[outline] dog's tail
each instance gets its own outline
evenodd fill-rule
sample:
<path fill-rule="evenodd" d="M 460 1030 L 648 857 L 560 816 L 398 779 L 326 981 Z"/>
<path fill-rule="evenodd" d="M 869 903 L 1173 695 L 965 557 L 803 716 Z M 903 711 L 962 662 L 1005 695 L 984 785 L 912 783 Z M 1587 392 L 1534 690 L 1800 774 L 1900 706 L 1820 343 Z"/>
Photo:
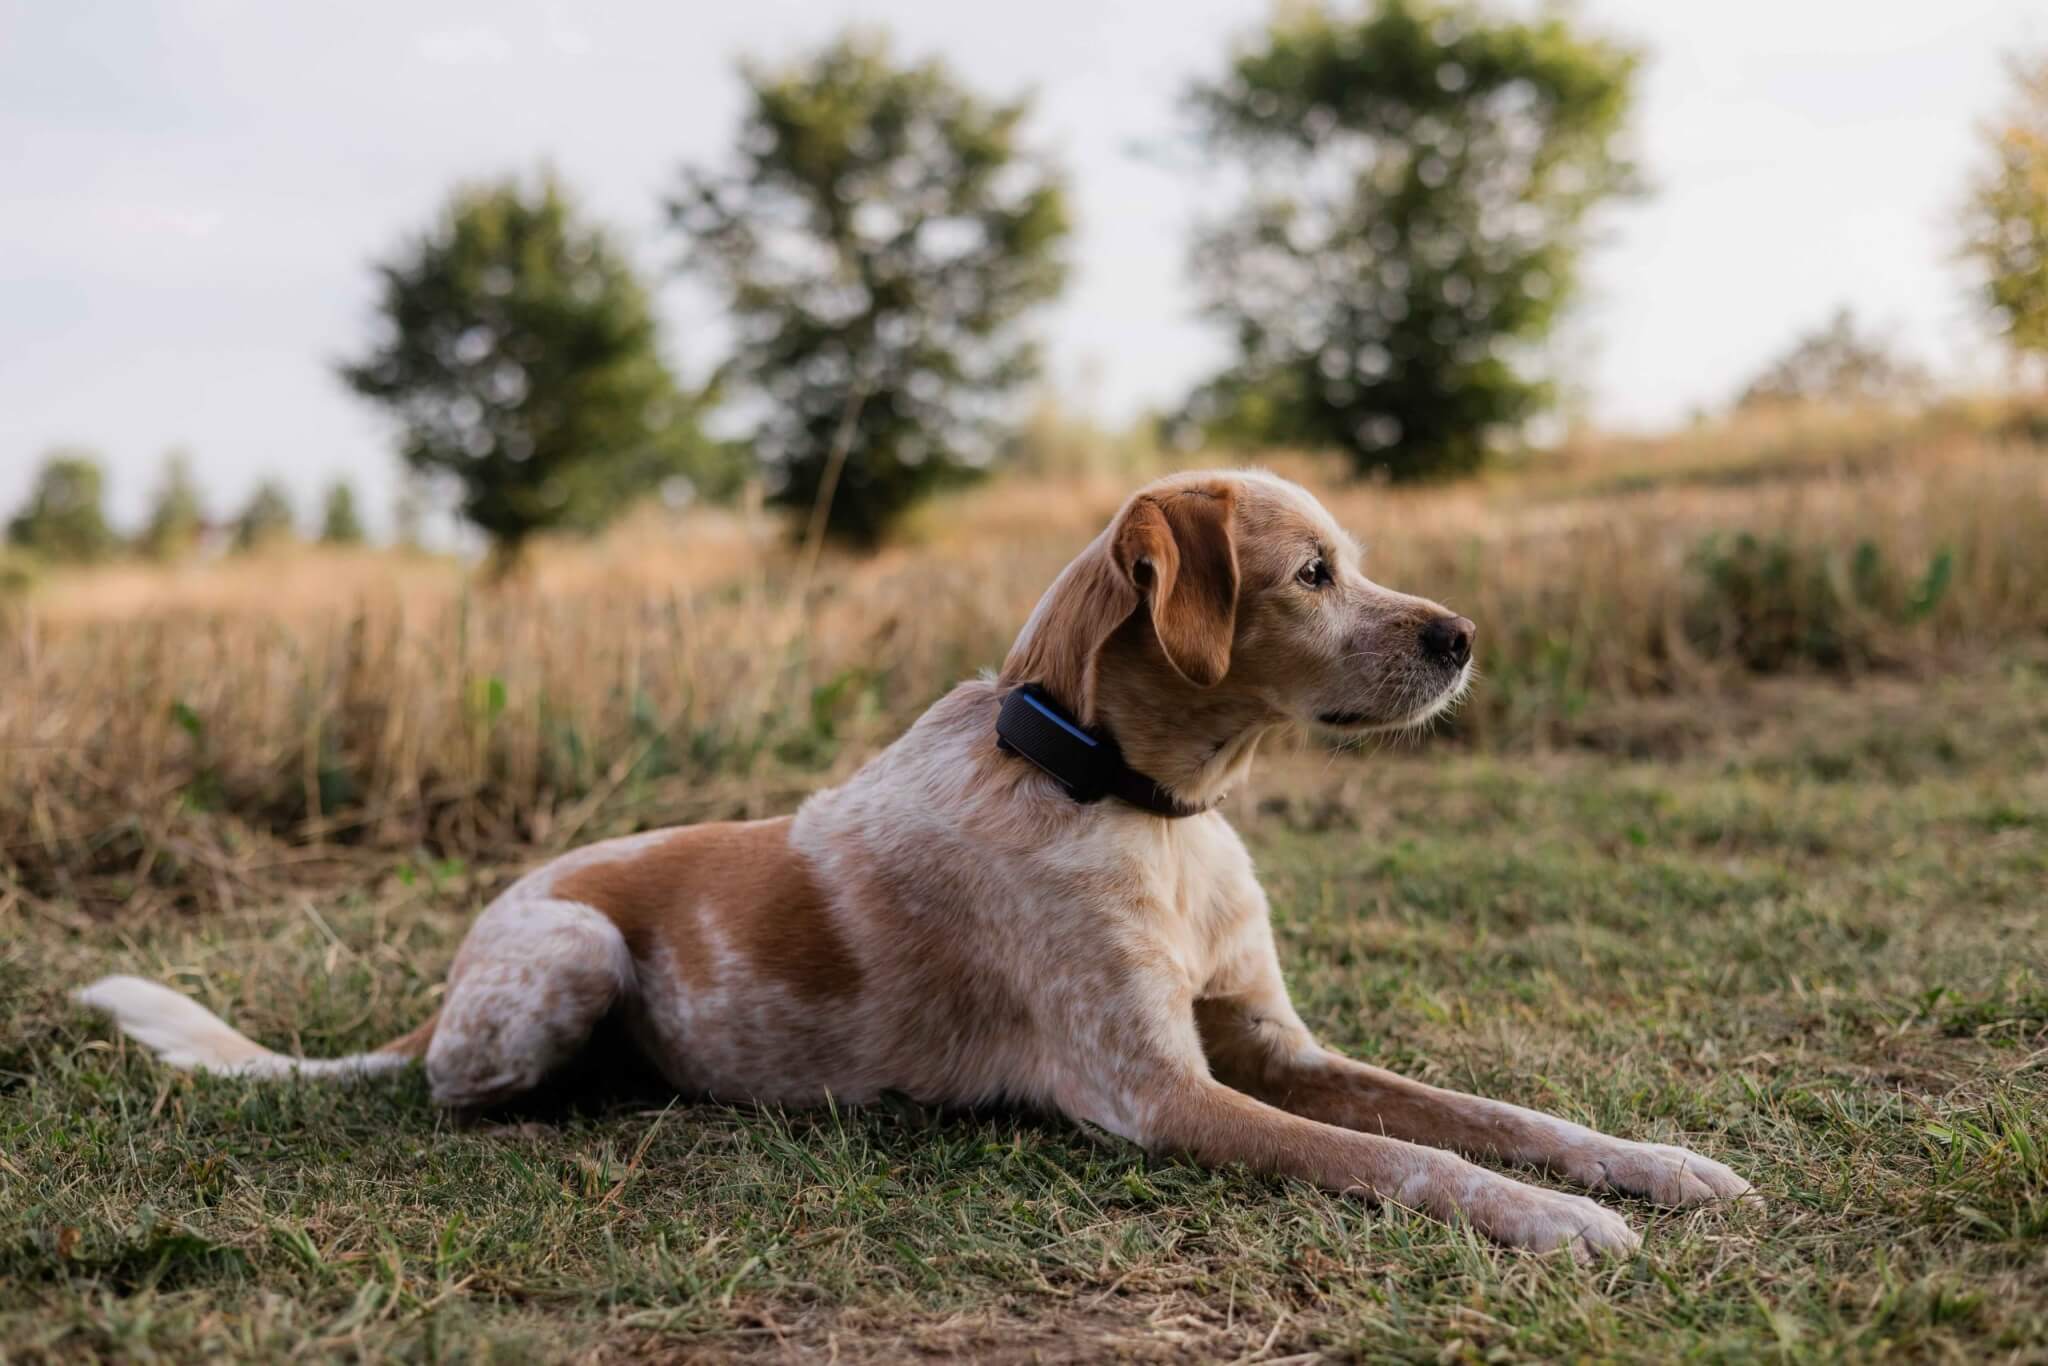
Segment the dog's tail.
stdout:
<path fill-rule="evenodd" d="M 108 976 L 72 993 L 74 1002 L 110 1015 L 121 1032 L 149 1048 L 161 1061 L 177 1069 L 262 1078 L 299 1077 L 352 1080 L 396 1072 L 425 1055 L 439 1012 L 414 1030 L 374 1050 L 339 1058 L 311 1060 L 282 1055 L 262 1047 L 186 996 L 161 985 L 131 976 Z"/>

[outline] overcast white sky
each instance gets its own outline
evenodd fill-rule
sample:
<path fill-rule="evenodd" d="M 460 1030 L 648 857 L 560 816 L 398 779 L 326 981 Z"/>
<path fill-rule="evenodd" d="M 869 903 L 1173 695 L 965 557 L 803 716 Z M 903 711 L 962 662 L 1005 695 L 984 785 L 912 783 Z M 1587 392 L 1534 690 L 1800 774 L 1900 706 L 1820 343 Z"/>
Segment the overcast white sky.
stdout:
<path fill-rule="evenodd" d="M 0 512 L 17 505 L 45 448 L 72 441 L 103 452 L 117 521 L 138 519 L 168 446 L 188 446 L 214 507 L 237 502 L 263 474 L 284 476 L 306 502 L 333 476 L 352 476 L 380 525 L 396 480 L 387 429 L 333 379 L 332 360 L 358 350 L 371 327 L 371 261 L 429 218 L 452 182 L 549 163 L 657 269 L 673 258 L 656 205 L 681 162 L 722 158 L 739 111 L 735 58 L 799 51 L 852 20 L 887 25 L 905 54 L 941 53 L 969 83 L 996 93 L 1038 90 L 1035 135 L 1072 169 L 1079 218 L 1073 284 L 1046 326 L 1054 381 L 1113 420 L 1177 399 L 1222 353 L 1194 319 L 1180 264 L 1200 182 L 1170 165 L 1179 91 L 1268 13 L 1264 0 L 1041 0 L 1002 6 L 943 0 L 753 0 L 747 4 L 380 1 L 277 4 L 254 0 L 0 0 Z M 1845 301 L 1941 371 L 1987 363 L 1948 241 L 1976 121 L 2003 99 L 2002 50 L 2048 44 L 2048 8 L 2034 0 L 1590 0 L 1580 18 L 1648 50 L 1634 139 L 1656 193 L 1612 215 L 1573 338 L 1595 416 L 1611 423 L 1662 424 L 1725 398 L 1757 363 Z M 681 291 L 666 289 L 673 351 L 687 372 L 710 360 L 711 342 Z"/>

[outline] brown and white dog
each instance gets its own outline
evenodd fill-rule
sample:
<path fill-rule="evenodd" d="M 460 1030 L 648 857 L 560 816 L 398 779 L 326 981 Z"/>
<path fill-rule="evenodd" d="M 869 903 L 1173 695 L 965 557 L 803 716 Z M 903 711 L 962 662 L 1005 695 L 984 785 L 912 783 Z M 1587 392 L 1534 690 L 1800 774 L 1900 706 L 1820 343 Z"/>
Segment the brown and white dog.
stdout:
<path fill-rule="evenodd" d="M 1620 1254 L 1640 1242 L 1623 1218 L 1586 1198 L 1512 1180 L 1469 1159 L 1539 1166 L 1578 1185 L 1684 1206 L 1745 1195 L 1750 1186 L 1724 1165 L 1681 1148 L 1627 1141 L 1526 1109 L 1419 1084 L 1320 1047 L 1289 1003 L 1262 893 L 1243 843 L 1214 805 L 1246 772 L 1261 737 L 1292 724 L 1372 732 L 1417 726 L 1453 702 L 1469 683 L 1472 624 L 1430 601 L 1379 588 L 1362 573 L 1359 550 L 1308 492 L 1268 473 L 1174 475 L 1140 490 L 1044 595 L 996 679 L 962 683 L 842 786 L 812 795 L 792 817 L 654 831 L 574 850 L 527 874 L 485 909 L 456 956 L 438 1016 L 375 1052 L 322 1062 L 283 1057 L 253 1043 L 182 995 L 131 977 L 108 977 L 77 994 L 175 1066 L 257 1076 L 362 1076 L 423 1061 L 435 1101 L 451 1107 L 489 1106 L 533 1089 L 573 1057 L 605 1016 L 618 1013 L 651 1062 L 684 1094 L 787 1105 L 869 1102 L 889 1088 L 940 1105 L 1005 1101 L 1054 1110 L 1155 1149 L 1282 1174 L 1469 1223 L 1511 1246 Z M 1154 781 L 1180 809 L 1171 817 L 1116 798 L 1086 804 L 996 739 L 998 710 L 1025 683 L 1119 746 L 1129 769 Z"/>

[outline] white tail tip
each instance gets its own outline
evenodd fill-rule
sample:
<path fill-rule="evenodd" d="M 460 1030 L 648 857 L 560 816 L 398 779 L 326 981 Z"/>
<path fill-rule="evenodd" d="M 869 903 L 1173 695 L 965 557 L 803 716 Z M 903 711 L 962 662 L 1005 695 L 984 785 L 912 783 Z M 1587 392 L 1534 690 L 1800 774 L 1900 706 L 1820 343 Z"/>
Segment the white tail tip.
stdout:
<path fill-rule="evenodd" d="M 149 1048 L 162 1062 L 177 1069 L 260 1077 L 299 1075 L 345 1077 L 400 1070 L 411 1060 L 401 1055 L 375 1052 L 328 1060 L 309 1061 L 280 1055 L 248 1039 L 194 1001 L 162 985 L 132 976 L 110 975 L 72 993 L 74 1002 L 110 1015 L 121 1032 Z"/>

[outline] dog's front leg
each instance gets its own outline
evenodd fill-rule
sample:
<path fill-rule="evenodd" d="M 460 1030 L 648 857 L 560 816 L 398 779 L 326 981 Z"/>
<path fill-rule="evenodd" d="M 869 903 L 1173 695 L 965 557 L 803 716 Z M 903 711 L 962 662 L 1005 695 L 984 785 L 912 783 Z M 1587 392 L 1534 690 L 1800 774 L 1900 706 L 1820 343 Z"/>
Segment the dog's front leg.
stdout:
<path fill-rule="evenodd" d="M 1578 1256 L 1627 1253 L 1640 1243 L 1623 1218 L 1581 1196 L 1540 1188 L 1485 1169 L 1452 1152 L 1340 1127 L 1294 1114 L 1226 1086 L 1210 1074 L 1190 1003 L 1145 992 L 1075 1008 L 1083 1049 L 1073 1056 L 1057 1099 L 1068 1113 L 1134 1140 L 1153 1151 L 1180 1154 L 1206 1166 L 1241 1164 L 1256 1171 L 1310 1181 L 1326 1189 L 1408 1207 L 1447 1221 L 1467 1221 L 1485 1235 L 1504 1244 L 1544 1251 L 1569 1248 Z"/>
<path fill-rule="evenodd" d="M 1629 1253 L 1641 1242 L 1620 1216 L 1581 1196 L 1532 1186 L 1474 1164 L 1450 1152 L 1324 1124 L 1289 1113 L 1231 1089 L 1196 1071 L 1154 1077 L 1135 1104 L 1117 1107 L 1136 1122 L 1132 1136 L 1153 1151 L 1178 1153 L 1206 1166 L 1241 1164 L 1253 1170 L 1307 1180 L 1325 1189 L 1416 1209 L 1448 1222 L 1467 1221 L 1486 1236 L 1507 1245 L 1545 1251 L 1568 1247 L 1578 1258 Z"/>
<path fill-rule="evenodd" d="M 1345 1127 L 1451 1149 L 1477 1159 L 1521 1163 L 1546 1169 L 1587 1188 L 1616 1190 L 1675 1208 L 1747 1196 L 1751 1185 L 1721 1163 L 1681 1147 L 1623 1140 L 1560 1118 L 1506 1103 L 1434 1087 L 1345 1057 L 1315 1043 L 1289 1009 L 1258 1009 L 1255 999 L 1205 999 L 1195 1007 L 1206 1055 L 1217 1077 L 1292 1113 Z"/>

